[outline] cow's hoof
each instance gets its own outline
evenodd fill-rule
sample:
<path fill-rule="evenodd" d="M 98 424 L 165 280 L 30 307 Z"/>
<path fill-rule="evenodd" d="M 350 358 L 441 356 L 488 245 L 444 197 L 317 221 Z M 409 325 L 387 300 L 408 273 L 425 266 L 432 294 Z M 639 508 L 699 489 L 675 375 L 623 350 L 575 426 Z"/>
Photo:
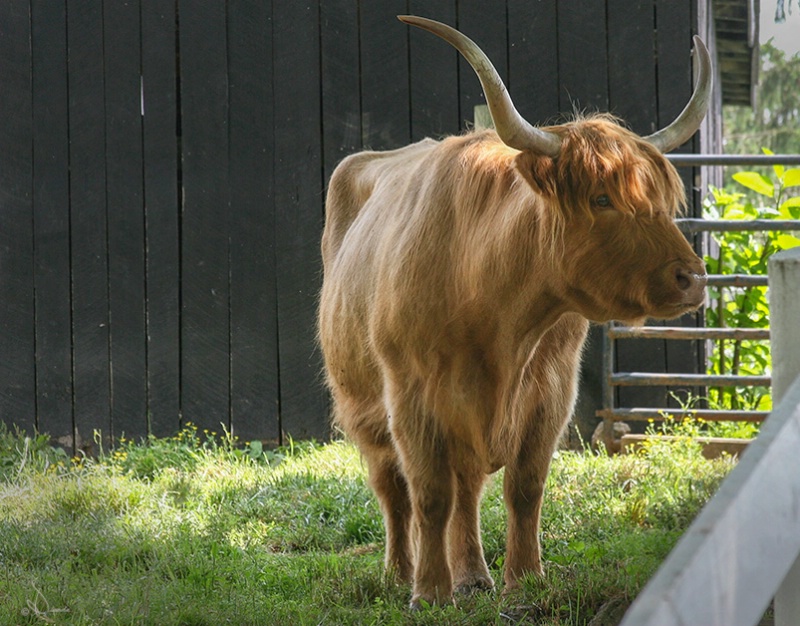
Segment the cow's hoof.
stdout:
<path fill-rule="evenodd" d="M 455 590 L 457 594 L 467 596 L 482 592 L 492 591 L 495 585 L 493 580 L 491 577 L 483 575 L 478 575 L 459 582 L 456 586 Z"/>
<path fill-rule="evenodd" d="M 455 600 L 451 597 L 444 599 L 439 598 L 433 599 L 427 599 L 422 596 L 416 596 L 412 598 L 409 606 L 412 611 L 419 611 L 431 608 L 433 606 L 440 606 L 455 605 Z"/>

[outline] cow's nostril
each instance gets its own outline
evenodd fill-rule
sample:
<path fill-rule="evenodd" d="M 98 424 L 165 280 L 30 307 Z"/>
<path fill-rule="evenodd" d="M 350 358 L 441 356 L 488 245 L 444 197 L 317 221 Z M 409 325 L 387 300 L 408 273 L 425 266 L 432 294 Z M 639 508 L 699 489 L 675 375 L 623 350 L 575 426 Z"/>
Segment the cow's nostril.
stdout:
<path fill-rule="evenodd" d="M 678 287 L 683 291 L 686 291 L 690 289 L 695 281 L 694 275 L 686 271 L 681 268 L 678 268 L 675 273 L 675 276 Z"/>

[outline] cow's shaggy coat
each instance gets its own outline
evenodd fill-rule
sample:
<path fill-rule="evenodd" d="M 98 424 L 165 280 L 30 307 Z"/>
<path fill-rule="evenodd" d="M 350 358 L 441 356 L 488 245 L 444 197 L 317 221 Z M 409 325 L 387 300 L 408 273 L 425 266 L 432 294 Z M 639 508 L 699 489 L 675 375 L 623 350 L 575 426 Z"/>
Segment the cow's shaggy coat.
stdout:
<path fill-rule="evenodd" d="M 683 186 L 675 170 L 657 149 L 607 116 L 593 116 L 546 130 L 561 141 L 557 158 L 508 147 L 494 131 L 474 132 L 437 142 L 429 139 L 392 152 L 361 152 L 342 161 L 329 184 L 323 242 L 324 281 L 319 309 L 319 332 L 337 424 L 356 442 L 368 463 L 370 482 L 380 502 L 386 526 L 386 565 L 400 580 L 413 581 L 413 604 L 450 600 L 454 589 L 492 588 L 493 582 L 483 556 L 479 530 L 479 501 L 487 475 L 503 467 L 508 529 L 504 579 L 512 589 L 526 572 L 541 574 L 539 522 L 545 478 L 556 443 L 573 410 L 581 350 L 590 320 L 670 318 L 697 307 L 703 299 L 704 266 L 671 220 L 685 202 Z"/>

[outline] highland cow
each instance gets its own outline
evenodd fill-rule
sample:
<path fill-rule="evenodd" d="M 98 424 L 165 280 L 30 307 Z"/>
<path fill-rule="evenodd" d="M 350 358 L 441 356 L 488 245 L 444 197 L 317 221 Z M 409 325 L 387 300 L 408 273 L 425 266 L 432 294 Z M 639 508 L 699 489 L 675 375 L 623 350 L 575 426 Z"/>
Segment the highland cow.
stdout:
<path fill-rule="evenodd" d="M 339 165 L 330 180 L 322 245 L 324 276 L 319 312 L 319 334 L 334 405 L 334 420 L 358 445 L 368 465 L 370 483 L 379 500 L 386 528 L 386 567 L 401 580 L 413 582 L 412 605 L 451 601 L 453 592 L 493 587 L 480 540 L 479 503 L 486 476 L 504 467 L 504 496 L 509 518 L 503 580 L 512 589 L 526 573 L 541 574 L 539 521 L 546 475 L 557 441 L 573 410 L 581 352 L 590 322 L 675 318 L 703 303 L 706 279 L 703 264 L 672 221 L 686 202 L 683 182 L 663 155 L 692 137 L 706 112 L 711 85 L 710 59 L 702 42 L 695 37 L 697 81 L 690 103 L 671 125 L 645 138 L 634 134 L 609 115 L 587 115 L 558 126 L 536 128 L 521 118 L 488 58 L 466 36 L 439 22 L 408 16 L 402 21 L 430 30 L 456 47 L 473 67 L 481 80 L 496 130 L 476 131 L 438 141 L 428 139 L 394 151 L 354 153 Z"/>

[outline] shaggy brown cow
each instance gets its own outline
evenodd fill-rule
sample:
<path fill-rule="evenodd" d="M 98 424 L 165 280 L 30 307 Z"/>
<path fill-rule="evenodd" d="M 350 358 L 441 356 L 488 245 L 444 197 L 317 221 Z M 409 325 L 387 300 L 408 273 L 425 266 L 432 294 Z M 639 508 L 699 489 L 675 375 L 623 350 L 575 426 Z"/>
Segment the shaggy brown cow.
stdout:
<path fill-rule="evenodd" d="M 486 476 L 503 466 L 508 528 L 504 578 L 509 589 L 526 573 L 542 574 L 538 533 L 544 483 L 556 441 L 572 413 L 581 351 L 590 321 L 672 318 L 698 307 L 704 298 L 704 266 L 671 220 L 686 200 L 681 179 L 661 153 L 679 146 L 695 132 L 705 112 L 710 92 L 710 60 L 702 42 L 695 40 L 700 73 L 692 100 L 675 122 L 650 137 L 640 138 L 603 114 L 544 129 L 533 128 L 519 116 L 489 60 L 470 40 L 448 26 L 420 18 L 400 17 L 403 21 L 428 29 L 457 47 L 479 74 L 497 130 L 469 133 L 438 142 L 430 139 L 390 152 L 364 152 L 347 157 L 333 173 L 327 198 L 327 218 L 322 244 L 324 275 L 319 314 L 319 332 L 337 422 L 361 449 L 383 512 L 386 531 L 386 566 L 402 580 L 413 580 L 412 604 L 451 601 L 453 591 L 493 587 L 479 535 L 479 503 Z"/>

